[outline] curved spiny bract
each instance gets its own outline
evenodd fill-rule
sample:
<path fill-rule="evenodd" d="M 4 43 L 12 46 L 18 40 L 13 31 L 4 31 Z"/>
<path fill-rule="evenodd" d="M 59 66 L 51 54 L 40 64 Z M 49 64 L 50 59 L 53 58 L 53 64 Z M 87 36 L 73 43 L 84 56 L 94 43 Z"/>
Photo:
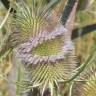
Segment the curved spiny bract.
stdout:
<path fill-rule="evenodd" d="M 73 96 L 96 96 L 96 64 L 92 64 L 86 67 L 88 68 L 84 69 L 86 70 L 84 71 L 80 74 L 79 78 L 77 78 L 77 80 L 74 85 L 73 90 Z"/>

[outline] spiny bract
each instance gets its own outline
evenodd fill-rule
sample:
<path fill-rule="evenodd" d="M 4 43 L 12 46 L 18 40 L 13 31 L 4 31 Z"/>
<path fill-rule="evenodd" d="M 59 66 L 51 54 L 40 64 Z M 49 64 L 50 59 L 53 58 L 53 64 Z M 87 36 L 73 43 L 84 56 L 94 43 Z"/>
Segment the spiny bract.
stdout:
<path fill-rule="evenodd" d="M 76 81 L 73 88 L 73 96 L 96 96 L 96 62 L 91 63 L 93 64 L 88 65 L 84 71 L 82 72 L 77 80 L 78 80 L 80 81 Z"/>

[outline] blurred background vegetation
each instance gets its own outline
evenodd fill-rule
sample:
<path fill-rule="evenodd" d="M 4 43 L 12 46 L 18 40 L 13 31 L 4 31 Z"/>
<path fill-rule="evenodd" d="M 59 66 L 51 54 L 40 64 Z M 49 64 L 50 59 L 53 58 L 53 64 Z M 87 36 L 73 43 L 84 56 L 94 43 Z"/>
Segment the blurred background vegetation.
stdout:
<path fill-rule="evenodd" d="M 73 39 L 73 41 L 75 45 L 75 53 L 78 60 L 78 65 L 85 61 L 92 51 L 92 50 L 96 44 L 96 29 L 88 33 L 83 36 L 82 37 L 82 32 L 83 28 L 90 25 L 94 25 L 95 23 L 95 29 L 96 27 L 96 0 L 79 0 L 79 2 L 76 14 L 76 18 L 74 24 L 74 30 L 76 29 L 78 29 L 77 31 L 78 35 L 77 37 Z M 10 90 L 9 89 L 8 83 L 5 77 L 9 78 L 8 76 L 13 69 L 11 59 L 11 55 L 6 56 L 4 57 L 7 58 L 2 61 L 0 57 L 0 96 L 12 96 L 14 95 L 9 95 Z M 3 41 L 4 43 L 4 37 L 6 33 L 10 31 L 10 25 L 8 21 L 6 24 L 5 23 L 2 29 L 0 29 L 0 49 L 1 51 L 2 43 Z M 0 24 L 1 24 L 8 11 L 5 7 L 1 1 L 0 2 Z M 18 72 L 16 72 L 17 75 L 23 70 L 18 68 Z M 18 89 L 17 92 L 19 92 L 18 90 L 20 89 L 17 84 Z M 13 0 L 10 2 L 14 2 L 16 0 Z M 65 90 L 64 88 L 64 91 L 62 87 L 62 89 L 64 92 Z M 8 53 L 6 51 L 6 54 L 5 55 Z M 67 0 L 65 0 L 66 3 Z M 62 6 L 60 7 L 65 7 L 63 6 Z M 17 80 L 20 81 L 20 79 Z M 33 95 L 31 96 L 36 96 L 34 95 Z M 74 31 L 72 31 L 74 32 L 76 31 Z M 62 93 L 64 93 L 63 91 Z"/>

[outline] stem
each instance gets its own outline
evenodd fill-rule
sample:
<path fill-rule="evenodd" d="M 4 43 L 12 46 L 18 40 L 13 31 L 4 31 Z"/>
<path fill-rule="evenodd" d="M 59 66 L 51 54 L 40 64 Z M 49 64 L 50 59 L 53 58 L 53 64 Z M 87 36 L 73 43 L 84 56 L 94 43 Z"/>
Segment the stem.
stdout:
<path fill-rule="evenodd" d="M 74 83 L 75 82 L 71 82 L 71 83 L 68 96 L 72 96 L 72 91 Z"/>
<path fill-rule="evenodd" d="M 17 75 L 18 73 L 17 77 L 18 75 L 17 79 L 17 82 L 20 82 L 21 72 L 21 68 L 19 66 L 18 71 Z M 16 96 L 20 96 L 20 87 L 21 86 L 17 85 L 16 94 Z"/>
<path fill-rule="evenodd" d="M 96 23 L 89 25 L 87 25 L 81 28 L 77 28 L 73 30 L 72 35 L 72 39 L 77 39 L 75 38 L 82 37 L 84 35 L 91 33 L 89 32 L 94 32 L 96 29 Z M 79 30 L 81 30 L 82 29 L 80 36 L 79 34 Z"/>
<path fill-rule="evenodd" d="M 11 7 L 10 7 L 4 19 L 0 25 L 0 30 L 1 30 L 8 18 L 10 13 Z"/>
<path fill-rule="evenodd" d="M 71 13 L 75 3 L 78 1 L 76 0 L 68 0 L 67 5 L 66 5 L 64 10 L 63 11 L 61 19 L 62 24 L 65 25 L 67 20 L 68 20 L 70 13 Z"/>
<path fill-rule="evenodd" d="M 59 91 L 58 86 L 54 83 L 56 82 L 51 83 L 53 82 L 49 82 L 50 92 L 51 96 L 61 96 L 59 93 Z"/>

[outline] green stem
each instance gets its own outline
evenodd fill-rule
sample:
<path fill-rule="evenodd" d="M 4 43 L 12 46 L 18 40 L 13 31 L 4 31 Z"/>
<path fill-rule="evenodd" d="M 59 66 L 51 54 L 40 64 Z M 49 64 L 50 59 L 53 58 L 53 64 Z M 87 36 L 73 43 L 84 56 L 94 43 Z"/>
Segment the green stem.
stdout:
<path fill-rule="evenodd" d="M 8 18 L 10 13 L 11 7 L 10 7 L 4 19 L 0 25 L 0 30 L 1 30 Z"/>
<path fill-rule="evenodd" d="M 72 96 L 72 91 L 74 83 L 75 82 L 71 82 L 71 83 L 68 96 Z"/>
<path fill-rule="evenodd" d="M 18 71 L 17 75 L 18 77 L 17 78 L 17 82 L 21 82 L 22 74 L 21 70 L 21 66 L 19 64 L 17 71 Z M 21 86 L 17 84 L 16 89 L 16 96 L 20 96 Z"/>

